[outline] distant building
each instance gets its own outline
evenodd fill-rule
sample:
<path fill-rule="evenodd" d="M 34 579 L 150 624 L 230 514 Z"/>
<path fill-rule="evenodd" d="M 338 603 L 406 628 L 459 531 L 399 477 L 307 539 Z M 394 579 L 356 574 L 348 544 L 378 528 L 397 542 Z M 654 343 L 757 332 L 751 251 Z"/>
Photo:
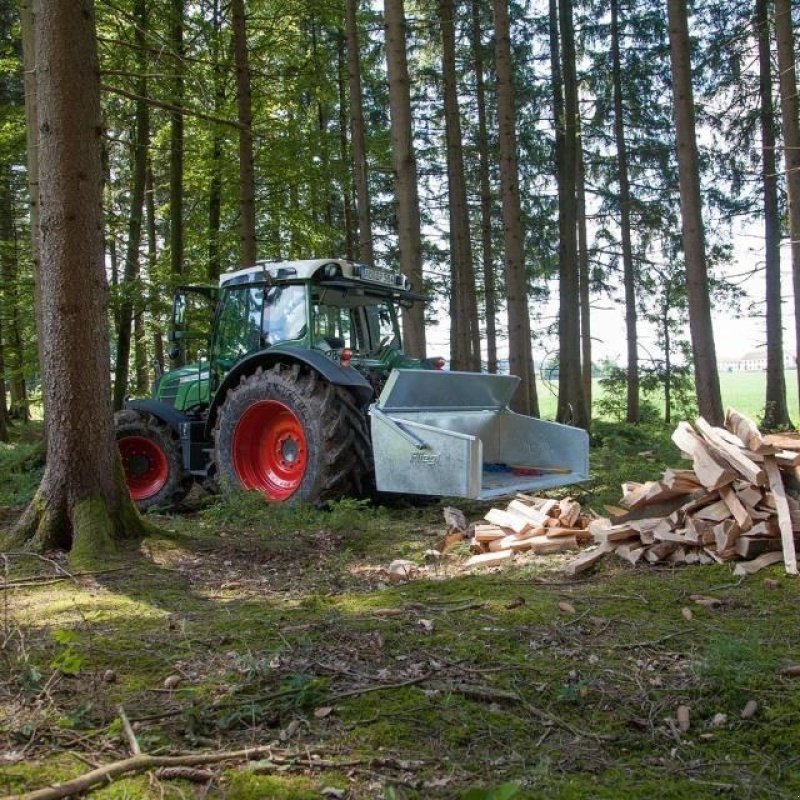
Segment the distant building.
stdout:
<path fill-rule="evenodd" d="M 720 372 L 752 372 L 765 371 L 767 366 L 766 348 L 760 348 L 755 350 L 749 351 L 737 358 L 731 359 L 730 358 L 720 359 L 718 364 Z M 795 369 L 797 365 L 795 355 L 790 353 L 784 353 L 784 369 Z"/>

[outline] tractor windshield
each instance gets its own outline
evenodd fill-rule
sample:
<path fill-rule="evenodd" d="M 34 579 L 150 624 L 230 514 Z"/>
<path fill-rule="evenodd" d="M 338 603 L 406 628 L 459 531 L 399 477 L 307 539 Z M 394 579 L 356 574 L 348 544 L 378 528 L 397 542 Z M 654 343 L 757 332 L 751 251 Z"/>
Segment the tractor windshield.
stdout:
<path fill-rule="evenodd" d="M 261 285 L 246 285 L 230 288 L 225 292 L 217 318 L 212 350 L 212 357 L 218 369 L 225 373 L 237 361 L 249 353 L 287 341 L 295 341 L 306 336 L 307 323 L 306 288 L 300 285 L 267 286 Z"/>
<path fill-rule="evenodd" d="M 400 347 L 400 338 L 394 306 L 388 299 L 377 296 L 364 295 L 332 288 L 313 287 L 312 292 L 313 324 L 313 346 L 326 350 L 340 350 L 345 347 L 350 348 L 354 354 L 362 356 L 374 356 L 385 346 Z"/>

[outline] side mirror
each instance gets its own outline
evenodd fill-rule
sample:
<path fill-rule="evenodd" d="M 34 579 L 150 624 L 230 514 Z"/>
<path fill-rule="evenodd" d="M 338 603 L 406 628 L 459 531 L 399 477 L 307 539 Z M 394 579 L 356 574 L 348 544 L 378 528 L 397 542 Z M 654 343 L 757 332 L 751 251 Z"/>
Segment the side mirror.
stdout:
<path fill-rule="evenodd" d="M 181 350 L 178 346 L 174 346 L 168 351 L 168 355 L 171 360 L 177 360 L 181 354 Z"/>

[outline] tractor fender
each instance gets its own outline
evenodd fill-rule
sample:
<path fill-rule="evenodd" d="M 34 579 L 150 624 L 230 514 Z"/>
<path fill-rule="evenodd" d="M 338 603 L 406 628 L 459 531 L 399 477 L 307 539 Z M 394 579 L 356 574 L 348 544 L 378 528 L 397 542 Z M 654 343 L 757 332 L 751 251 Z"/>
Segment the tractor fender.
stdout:
<path fill-rule="evenodd" d="M 124 404 L 124 408 L 147 413 L 155 417 L 167 425 L 180 437 L 181 433 L 181 423 L 188 421 L 189 418 L 183 413 L 163 402 L 150 399 L 142 399 L 140 400 L 127 400 Z"/>
<path fill-rule="evenodd" d="M 355 369 L 343 367 L 329 358 L 321 352 L 295 346 L 288 345 L 275 347 L 249 356 L 240 361 L 226 376 L 216 391 L 210 405 L 205 434 L 207 438 L 211 437 L 216 421 L 217 411 L 222 404 L 229 390 L 240 382 L 242 376 L 252 374 L 258 367 L 269 368 L 280 362 L 304 364 L 317 372 L 329 382 L 347 389 L 353 394 L 359 405 L 368 403 L 374 398 L 374 390 L 370 383 Z"/>

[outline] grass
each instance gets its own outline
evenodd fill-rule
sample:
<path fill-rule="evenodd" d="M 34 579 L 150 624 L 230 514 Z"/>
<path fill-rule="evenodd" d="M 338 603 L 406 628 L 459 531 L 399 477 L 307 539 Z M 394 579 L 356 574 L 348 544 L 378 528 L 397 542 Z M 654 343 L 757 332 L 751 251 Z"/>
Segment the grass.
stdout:
<path fill-rule="evenodd" d="M 460 567 L 463 554 L 404 583 L 392 584 L 385 567 L 396 557 L 420 563 L 443 532 L 440 508 L 377 508 L 351 500 L 328 511 L 265 505 L 260 499 L 245 495 L 201 509 L 154 519 L 164 531 L 125 551 L 126 567 L 68 579 L 49 560 L 9 555 L 0 605 L 3 629 L 0 693 L 0 793 L 22 792 L 83 773 L 88 761 L 105 762 L 128 755 L 117 709 L 123 705 L 146 752 L 205 751 L 274 743 L 270 760 L 214 768 L 209 798 L 322 798 L 343 790 L 347 798 L 625 798 L 797 797 L 800 786 L 795 743 L 800 735 L 800 702 L 795 679 L 779 675 L 781 667 L 800 661 L 799 584 L 773 568 L 739 584 L 726 566 L 638 570 L 609 559 L 594 573 L 571 582 L 557 570 L 564 557 L 531 558 L 495 571 L 467 575 Z M 679 461 L 664 426 L 642 428 L 599 422 L 594 433 L 593 483 L 572 490 L 593 509 L 617 500 L 622 479 L 644 479 Z M 149 775 L 132 776 L 93 792 L 96 798 L 195 797 L 192 783 Z M 5 450 L 4 501 L 9 522 L 35 463 L 31 442 L 23 440 Z M 691 707 L 691 729 L 681 734 L 672 721 L 679 704 Z M 691 594 L 713 594 L 724 602 L 716 610 L 693 604 Z M 750 698 L 760 705 L 753 720 L 741 720 L 740 711 Z M 469 518 L 478 518 L 482 507 L 464 503 Z M 558 610 L 563 599 L 575 606 L 574 616 Z"/>
<path fill-rule="evenodd" d="M 733 373 L 723 372 L 720 376 L 720 386 L 724 405 L 732 407 L 755 419 L 760 419 L 763 415 L 766 385 L 766 374 L 762 372 L 737 372 Z M 541 414 L 544 419 L 555 419 L 557 399 L 557 384 L 550 384 L 539 379 L 537 383 Z M 800 421 L 798 414 L 798 385 L 795 371 L 786 371 L 787 399 L 790 415 L 795 422 Z M 595 403 L 603 397 L 603 389 L 596 378 L 593 382 L 593 391 Z M 663 396 L 658 392 L 648 398 L 661 410 L 663 409 Z"/>

